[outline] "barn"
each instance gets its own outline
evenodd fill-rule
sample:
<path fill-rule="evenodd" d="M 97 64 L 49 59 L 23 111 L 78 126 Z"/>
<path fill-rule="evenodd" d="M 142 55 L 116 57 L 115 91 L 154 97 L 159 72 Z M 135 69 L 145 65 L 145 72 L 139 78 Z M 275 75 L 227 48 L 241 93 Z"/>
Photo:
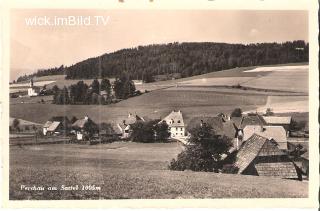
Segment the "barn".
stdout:
<path fill-rule="evenodd" d="M 265 176 L 275 177 L 289 179 L 299 179 L 296 167 L 292 161 L 291 161 L 286 153 L 278 148 L 277 143 L 273 139 L 269 139 L 265 137 L 255 134 L 253 134 L 243 145 L 237 154 L 236 159 L 235 165 L 238 169 L 238 174 Z"/>

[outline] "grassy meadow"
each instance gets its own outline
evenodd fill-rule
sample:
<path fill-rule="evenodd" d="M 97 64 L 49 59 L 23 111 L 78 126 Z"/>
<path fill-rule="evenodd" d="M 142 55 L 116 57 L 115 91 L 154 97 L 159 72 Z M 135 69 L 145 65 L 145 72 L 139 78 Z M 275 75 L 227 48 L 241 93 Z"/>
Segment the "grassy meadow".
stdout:
<path fill-rule="evenodd" d="M 116 142 L 111 144 L 95 145 L 84 145 L 64 144 L 29 146 L 10 146 L 10 199 L 48 199 L 133 199 L 194 198 L 262 198 L 307 197 L 308 189 L 308 183 L 296 181 L 251 176 L 222 174 L 186 171 L 182 172 L 166 170 L 171 159 L 176 157 L 178 153 L 182 150 L 182 146 L 176 142 L 156 144 L 149 144 Z M 21 185 L 30 186 L 34 185 L 47 187 L 52 186 L 58 187 L 57 191 L 31 191 L 21 190 Z M 100 188 L 100 190 L 59 190 L 62 185 L 69 186 L 93 185 Z"/>
<path fill-rule="evenodd" d="M 236 107 L 240 107 L 244 110 L 254 109 L 258 106 L 262 106 L 266 104 L 267 100 L 267 96 L 263 95 L 245 95 L 225 94 L 212 92 L 194 91 L 156 90 L 145 94 L 122 101 L 116 104 L 106 105 L 57 105 L 49 103 L 45 104 L 35 103 L 16 103 L 10 105 L 10 117 L 19 118 L 39 123 L 43 123 L 53 116 L 62 115 L 66 115 L 70 117 L 75 116 L 79 118 L 87 115 L 95 121 L 98 122 L 121 122 L 123 118 L 127 116 L 129 112 L 143 116 L 147 116 L 150 118 L 158 118 L 163 117 L 173 110 L 182 110 L 186 121 L 195 116 L 211 116 L 221 112 L 230 112 Z"/>

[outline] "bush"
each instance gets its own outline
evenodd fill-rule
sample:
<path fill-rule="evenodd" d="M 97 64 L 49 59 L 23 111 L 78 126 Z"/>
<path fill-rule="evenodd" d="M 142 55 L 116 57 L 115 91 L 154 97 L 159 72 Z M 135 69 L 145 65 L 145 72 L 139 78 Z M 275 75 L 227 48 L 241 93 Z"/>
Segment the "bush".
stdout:
<path fill-rule="evenodd" d="M 149 143 L 154 142 L 154 135 L 153 124 L 150 120 L 150 122 L 137 122 L 131 125 L 132 132 L 131 137 L 130 137 L 133 142 L 138 142 Z"/>
<path fill-rule="evenodd" d="M 143 122 L 138 122 L 134 124 L 131 125 L 131 128 L 132 132 L 130 138 L 133 142 L 151 143 L 156 142 L 166 142 L 170 136 L 169 128 L 167 124 L 164 122 L 158 123 L 158 120 L 151 120 L 153 121 Z"/>
<path fill-rule="evenodd" d="M 227 153 L 232 144 L 228 137 L 216 135 L 210 126 L 205 124 L 196 128 L 191 131 L 191 137 L 189 141 L 190 144 L 186 146 L 186 149 L 178 155 L 177 159 L 173 159 L 169 165 L 169 169 L 183 171 L 188 169 L 189 170 L 195 171 L 218 172 L 222 168 L 223 162 L 221 159 L 221 155 Z"/>
<path fill-rule="evenodd" d="M 242 116 L 242 112 L 241 108 L 236 108 L 232 111 L 231 116 L 232 117 L 241 117 Z"/>

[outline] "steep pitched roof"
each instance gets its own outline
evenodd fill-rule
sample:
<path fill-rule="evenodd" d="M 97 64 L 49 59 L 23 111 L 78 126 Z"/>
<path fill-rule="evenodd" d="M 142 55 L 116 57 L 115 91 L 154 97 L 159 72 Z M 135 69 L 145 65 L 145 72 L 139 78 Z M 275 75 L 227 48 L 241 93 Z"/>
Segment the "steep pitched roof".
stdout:
<path fill-rule="evenodd" d="M 54 132 L 58 127 L 61 123 L 57 121 L 53 121 L 55 122 L 51 122 L 53 123 L 49 126 L 47 130 L 51 132 Z"/>
<path fill-rule="evenodd" d="M 291 122 L 291 117 L 289 116 L 285 117 L 277 116 L 263 116 L 263 118 L 267 124 L 285 124 L 289 125 Z"/>
<path fill-rule="evenodd" d="M 267 139 L 264 137 L 260 136 L 256 134 L 253 134 L 244 144 L 237 154 L 236 160 L 235 164 L 239 169 L 238 173 L 242 173 L 258 155 L 262 147 L 266 141 Z"/>
<path fill-rule="evenodd" d="M 79 129 L 85 128 L 83 127 L 87 124 L 91 124 L 96 125 L 90 118 L 82 118 L 84 119 L 80 119 L 73 123 L 72 126 L 74 128 L 81 128 Z"/>
<path fill-rule="evenodd" d="M 261 163 L 255 164 L 255 167 L 259 176 L 265 176 L 278 177 L 288 179 L 294 179 L 298 178 L 298 175 L 295 167 L 293 163 L 291 162 L 277 162 L 273 163 Z"/>
<path fill-rule="evenodd" d="M 141 117 L 135 114 L 136 115 L 130 114 L 129 114 L 127 118 L 123 121 L 125 121 L 125 124 L 130 124 L 128 125 L 133 124 L 137 122 L 140 121 L 144 122 L 145 120 Z"/>
<path fill-rule="evenodd" d="M 214 131 L 217 135 L 224 135 L 232 139 L 236 137 L 237 131 L 236 126 L 235 128 L 234 122 L 229 120 L 225 120 L 221 117 L 194 117 L 188 124 L 186 129 L 189 131 L 194 128 L 200 125 L 201 123 L 201 121 L 211 126 Z"/>
<path fill-rule="evenodd" d="M 286 156 L 286 153 L 280 149 L 279 149 L 277 144 L 273 139 L 269 139 L 265 137 L 261 136 L 257 134 L 253 134 L 243 145 L 241 149 L 239 151 L 237 155 L 235 164 L 239 169 L 238 173 L 242 173 L 254 160 L 256 157 L 261 156 L 267 157 L 270 156 Z M 284 160 L 285 162 L 289 162 L 288 158 L 287 160 Z M 272 171 L 272 169 L 269 170 Z"/>
<path fill-rule="evenodd" d="M 266 125 L 266 123 L 262 117 L 263 116 L 261 116 L 257 114 L 253 115 L 249 115 L 243 116 L 241 121 L 240 128 L 242 128 L 242 130 L 245 126 L 250 125 Z"/>
<path fill-rule="evenodd" d="M 42 124 L 37 123 L 21 119 L 15 118 L 10 117 L 9 121 L 9 125 L 12 126 L 14 121 L 14 119 L 20 120 L 19 121 L 19 125 L 30 125 L 41 126 Z"/>
<path fill-rule="evenodd" d="M 234 122 L 229 120 L 228 122 L 228 120 L 225 122 L 223 122 L 223 135 L 228 136 L 226 137 L 232 138 L 232 139 L 236 137 L 237 133 L 237 130 L 235 124 L 234 126 Z"/>
<path fill-rule="evenodd" d="M 189 131 L 196 127 L 200 126 L 201 122 L 202 121 L 207 124 L 211 126 L 215 132 L 216 134 L 221 135 L 223 134 L 223 121 L 221 117 L 195 117 L 191 119 L 186 128 L 187 131 Z"/>
<path fill-rule="evenodd" d="M 49 128 L 50 126 L 53 122 L 52 121 L 48 121 L 42 126 L 45 128 Z"/>
<path fill-rule="evenodd" d="M 269 126 L 251 125 L 247 125 L 243 130 L 244 135 L 243 140 L 245 141 L 249 138 L 254 134 L 257 134 L 261 136 L 265 137 L 269 139 L 274 139 L 278 144 L 281 149 L 287 149 L 287 140 L 286 133 L 285 129 L 281 126 Z"/>
<path fill-rule="evenodd" d="M 164 121 L 171 127 L 182 127 L 184 126 L 184 122 L 183 118 L 182 113 L 181 111 L 172 111 L 169 115 L 165 117 L 162 121 Z"/>

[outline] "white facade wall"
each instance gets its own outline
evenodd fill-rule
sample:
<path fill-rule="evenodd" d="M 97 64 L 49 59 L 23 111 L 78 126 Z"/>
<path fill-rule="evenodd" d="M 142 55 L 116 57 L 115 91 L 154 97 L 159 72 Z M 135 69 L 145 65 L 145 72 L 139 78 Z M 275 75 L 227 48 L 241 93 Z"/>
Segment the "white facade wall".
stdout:
<path fill-rule="evenodd" d="M 83 138 L 83 134 L 79 131 L 77 131 L 77 140 L 82 140 Z"/>
<path fill-rule="evenodd" d="M 46 135 L 47 133 L 47 129 L 49 128 L 44 127 L 43 130 L 43 135 Z"/>
<path fill-rule="evenodd" d="M 38 93 L 34 90 L 36 89 L 30 88 L 28 88 L 28 96 L 38 96 Z"/>
<path fill-rule="evenodd" d="M 176 138 L 185 137 L 185 128 L 183 127 L 170 127 L 170 131 L 171 135 L 172 138 Z"/>

